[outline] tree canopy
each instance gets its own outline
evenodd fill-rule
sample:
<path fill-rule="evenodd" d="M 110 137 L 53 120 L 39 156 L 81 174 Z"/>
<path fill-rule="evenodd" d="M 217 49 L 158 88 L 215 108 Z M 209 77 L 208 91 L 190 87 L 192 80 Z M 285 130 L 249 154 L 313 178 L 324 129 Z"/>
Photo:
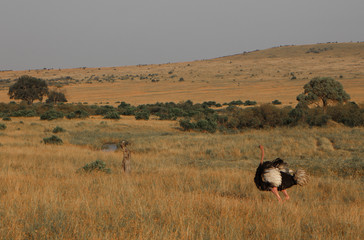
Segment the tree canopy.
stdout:
<path fill-rule="evenodd" d="M 330 77 L 315 77 L 308 83 L 304 85 L 304 93 L 297 95 L 297 99 L 300 105 L 308 106 L 315 103 L 317 104 L 322 103 L 323 109 L 325 113 L 327 108 L 327 107 L 330 102 L 339 103 L 345 102 L 350 99 L 350 95 L 345 92 L 341 83 L 337 81 Z"/>
<path fill-rule="evenodd" d="M 38 100 L 42 101 L 43 100 L 43 96 L 48 94 L 48 88 L 47 84 L 44 80 L 37 78 L 25 75 L 20 77 L 19 77 L 15 83 L 9 87 L 9 91 L 8 94 L 10 97 L 10 99 L 20 99 L 26 101 L 29 105 L 33 103 L 34 100 Z"/>
<path fill-rule="evenodd" d="M 58 102 L 67 102 L 67 100 L 64 93 L 55 91 L 50 91 L 48 94 L 48 100 L 47 98 L 46 103 L 54 103 L 54 104 Z"/>

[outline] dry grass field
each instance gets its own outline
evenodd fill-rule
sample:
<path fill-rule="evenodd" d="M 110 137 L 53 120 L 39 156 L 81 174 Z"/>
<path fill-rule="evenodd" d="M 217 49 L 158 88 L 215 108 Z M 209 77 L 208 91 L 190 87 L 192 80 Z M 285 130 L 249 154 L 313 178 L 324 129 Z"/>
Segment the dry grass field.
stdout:
<path fill-rule="evenodd" d="M 124 116 L 119 120 L 106 120 L 97 115 L 84 119 L 42 121 L 37 117 L 20 118 L 12 117 L 10 121 L 0 121 L 7 128 L 0 131 L 0 233 L 0 239 L 212 239 L 364 239 L 364 129 L 346 127 L 331 122 L 327 127 L 311 128 L 305 126 L 245 131 L 235 134 L 184 132 L 179 129 L 178 121 L 164 121 L 153 119 L 146 121 Z M 0 102 L 9 102 L 8 87 L 18 77 L 25 74 L 45 79 L 65 92 L 69 102 L 80 103 L 117 105 L 118 100 L 136 104 L 190 100 L 195 102 L 212 101 L 222 103 L 240 99 L 266 103 L 278 99 L 285 105 L 296 105 L 296 95 L 302 92 L 303 85 L 315 76 L 330 76 L 341 82 L 354 101 L 364 104 L 364 43 L 328 43 L 302 46 L 285 46 L 215 59 L 181 63 L 100 68 L 50 69 L 0 72 Z M 290 200 L 280 205 L 272 193 L 259 191 L 255 186 L 253 178 L 260 159 L 259 144 L 265 145 L 267 161 L 280 157 L 288 162 L 293 169 L 304 168 L 310 175 L 309 185 L 289 189 Z M 132 169 L 130 175 L 122 171 L 122 151 L 106 152 L 101 150 L 103 144 L 116 142 L 122 140 L 130 141 Z M 111 170 L 110 174 L 101 172 L 81 173 L 76 170 L 96 160 L 102 160 Z M 63 141 L 62 145 L 43 144 L 42 139 L 57 134 Z M 55 134 L 51 130 L 58 126 L 67 131 Z"/>
<path fill-rule="evenodd" d="M 303 91 L 303 85 L 316 76 L 328 76 L 340 81 L 353 100 L 358 103 L 364 103 L 364 42 L 359 43 L 334 43 L 294 46 L 285 46 L 208 60 L 178 63 L 100 68 L 49 69 L 18 71 L 0 71 L 0 80 L 7 80 L 11 82 L 0 81 L 0 102 L 9 102 L 10 100 L 7 94 L 9 84 L 18 77 L 25 74 L 51 80 L 58 79 L 57 83 L 64 83 L 62 89 L 65 93 L 69 102 L 86 102 L 90 104 L 99 103 L 115 105 L 116 101 L 124 101 L 135 105 L 159 102 L 176 102 L 190 100 L 194 102 L 215 101 L 220 103 L 229 102 L 233 100 L 253 100 L 259 103 L 266 103 L 277 99 L 286 105 L 295 105 L 297 95 Z"/>
<path fill-rule="evenodd" d="M 262 130 L 250 130 L 234 135 L 181 132 L 176 121 L 136 121 L 132 116 L 116 121 L 94 117 L 86 120 L 66 120 L 42 121 L 37 118 L 14 118 L 9 122 L 3 121 L 8 127 L 0 132 L 0 230 L 1 239 L 363 239 L 364 206 L 363 175 L 363 163 L 364 130 L 360 128 L 350 128 L 339 126 L 320 128 L 281 128 Z M 266 146 L 266 159 L 281 157 L 288 161 L 292 168 L 303 167 L 311 174 L 308 186 L 289 188 L 291 199 L 283 204 L 278 204 L 273 194 L 256 190 L 253 180 L 260 156 L 258 143 Z M 132 160 L 132 173 L 124 174 L 121 166 L 122 152 L 104 152 L 100 150 L 103 143 L 114 142 L 124 138 L 131 142 Z M 98 159 L 104 161 L 111 170 L 111 174 L 101 173 L 76 173 L 77 169 Z M 57 134 L 63 141 L 64 145 L 47 145 L 41 142 L 44 137 L 49 137 L 56 126 L 62 127 L 66 132 Z"/>

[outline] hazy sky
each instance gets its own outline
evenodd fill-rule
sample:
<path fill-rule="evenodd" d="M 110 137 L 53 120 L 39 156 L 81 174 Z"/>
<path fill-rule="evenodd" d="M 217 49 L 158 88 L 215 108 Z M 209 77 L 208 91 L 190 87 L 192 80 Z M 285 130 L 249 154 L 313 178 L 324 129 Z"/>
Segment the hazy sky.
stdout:
<path fill-rule="evenodd" d="M 14 70 L 48 68 L 100 67 L 187 61 L 219 57 L 257 49 L 263 49 L 281 45 L 294 44 L 304 44 L 324 42 L 335 42 L 364 41 L 364 0 L 0 0 L 0 70 Z"/>

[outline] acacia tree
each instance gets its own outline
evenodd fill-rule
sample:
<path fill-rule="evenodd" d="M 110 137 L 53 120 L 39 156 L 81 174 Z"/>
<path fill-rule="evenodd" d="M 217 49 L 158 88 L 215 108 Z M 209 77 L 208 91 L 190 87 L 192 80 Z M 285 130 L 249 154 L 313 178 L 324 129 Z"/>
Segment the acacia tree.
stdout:
<path fill-rule="evenodd" d="M 50 91 L 48 94 L 48 100 L 47 98 L 46 103 L 51 103 L 56 104 L 58 102 L 67 102 L 67 100 L 64 93 L 56 91 Z"/>
<path fill-rule="evenodd" d="M 26 75 L 19 77 L 15 83 L 9 87 L 9 91 L 8 94 L 10 97 L 10 99 L 20 99 L 26 101 L 29 105 L 33 103 L 34 100 L 38 100 L 42 101 L 43 100 L 43 96 L 48 94 L 48 88 L 47 84 L 44 80 Z"/>
<path fill-rule="evenodd" d="M 318 104 L 322 103 L 324 113 L 326 113 L 327 106 L 331 102 L 336 103 L 340 103 L 345 102 L 350 99 L 350 95 L 345 92 L 341 83 L 337 81 L 330 77 L 315 77 L 308 83 L 304 85 L 304 92 L 296 97 L 300 106 L 307 106 L 313 104 Z"/>

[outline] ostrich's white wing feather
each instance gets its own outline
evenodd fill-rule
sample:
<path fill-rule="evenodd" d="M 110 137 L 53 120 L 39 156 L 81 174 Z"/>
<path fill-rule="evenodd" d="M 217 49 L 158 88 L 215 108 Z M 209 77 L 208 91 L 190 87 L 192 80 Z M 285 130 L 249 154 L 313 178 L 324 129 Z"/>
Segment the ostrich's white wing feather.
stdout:
<path fill-rule="evenodd" d="M 279 166 L 279 170 L 280 172 L 284 172 L 288 174 L 293 175 L 294 173 L 294 171 L 290 169 L 289 168 L 284 166 L 284 167 Z"/>
<path fill-rule="evenodd" d="M 271 183 L 274 187 L 277 187 L 281 185 L 282 183 L 282 177 L 280 172 L 278 168 L 269 168 L 265 170 L 262 177 L 263 177 L 263 181 Z"/>

